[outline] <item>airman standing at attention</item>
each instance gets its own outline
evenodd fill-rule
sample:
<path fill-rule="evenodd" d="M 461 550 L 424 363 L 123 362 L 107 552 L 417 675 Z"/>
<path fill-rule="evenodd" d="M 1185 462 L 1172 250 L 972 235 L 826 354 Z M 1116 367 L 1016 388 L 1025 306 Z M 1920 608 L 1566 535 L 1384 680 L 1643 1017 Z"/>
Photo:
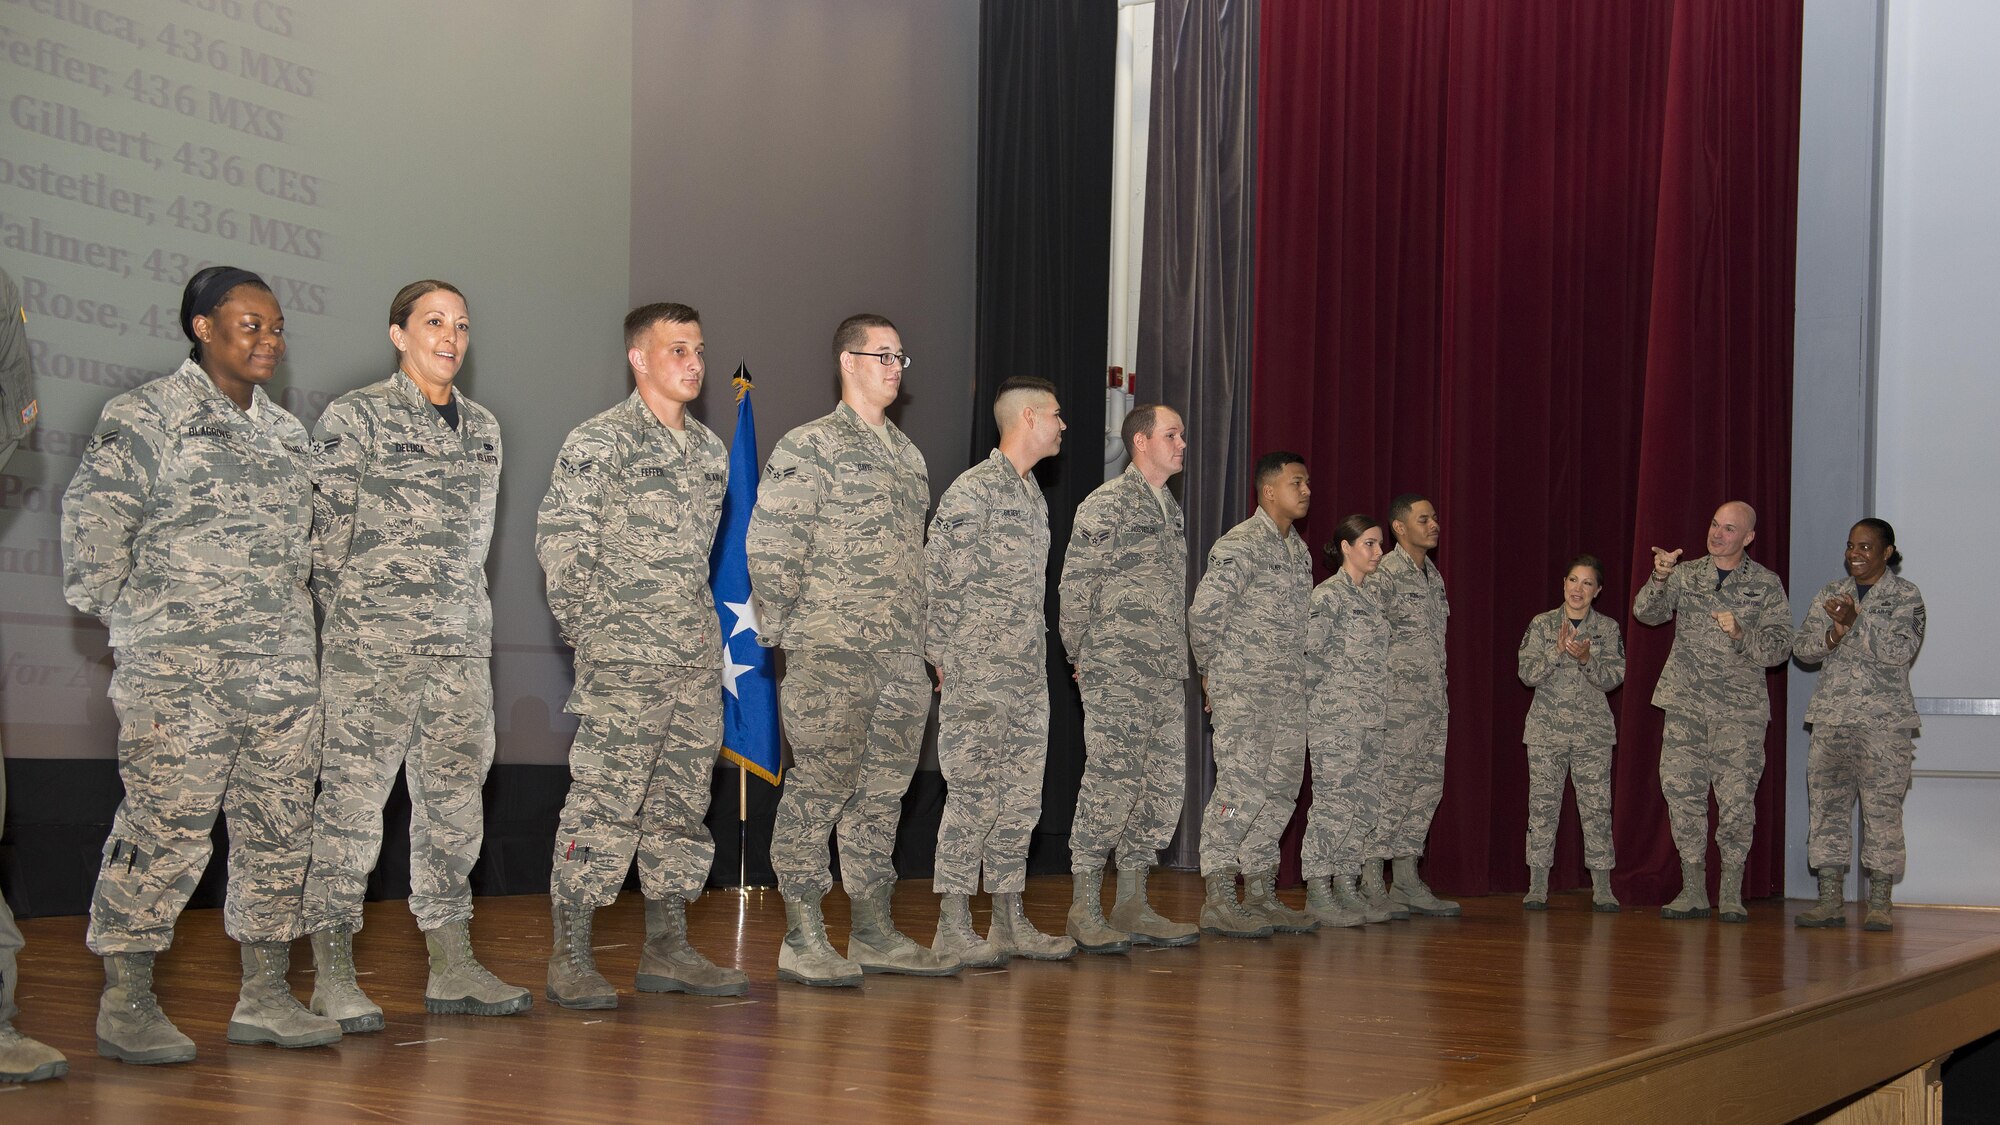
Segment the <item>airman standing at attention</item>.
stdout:
<path fill-rule="evenodd" d="M 859 986 L 865 971 L 934 976 L 956 974 L 963 964 L 911 941 L 894 926 L 891 904 L 897 876 L 892 856 L 902 803 L 919 758 L 932 689 L 923 656 L 925 601 L 923 536 L 930 491 L 922 452 L 886 417 L 910 361 L 895 326 L 881 315 L 861 314 L 843 321 L 832 340 L 842 397 L 834 412 L 791 431 L 773 448 L 745 540 L 749 574 L 762 616 L 759 643 L 786 650 L 779 713 L 793 752 L 774 823 L 771 855 L 789 922 L 777 969 L 781 980 L 821 986 Z M 846 959 L 827 940 L 820 901 L 832 885 L 827 837 L 836 829 L 853 918 Z"/>
<path fill-rule="evenodd" d="M 430 954 L 424 1007 L 435 1014 L 507 1015 L 529 1010 L 529 991 L 500 981 L 475 958 L 471 942 L 472 880 L 484 833 L 482 789 L 496 750 L 491 677 L 492 612 L 485 567 L 494 532 L 503 447 L 496 418 L 455 386 L 470 347 L 470 314 L 463 293 L 445 281 L 423 280 L 404 286 L 392 300 L 388 331 L 399 365 L 388 377 L 335 398 L 314 428 L 323 451 L 315 482 L 313 590 L 321 608 L 325 695 L 325 763 L 314 811 L 312 864 L 305 891 L 316 966 L 313 1010 L 337 1018 L 348 1032 L 381 1030 L 384 1015 L 356 982 L 352 941 L 362 925 L 366 881 L 381 853 L 384 808 L 399 770 L 405 773 L 411 801 L 409 903 Z"/>
<path fill-rule="evenodd" d="M 713 860 L 714 840 L 705 822 L 722 730 L 722 639 L 707 574 L 727 483 L 727 453 L 718 437 L 687 411 L 704 387 L 704 344 L 699 312 L 681 303 L 657 303 L 635 308 L 624 319 L 625 344 L 636 389 L 624 401 L 577 426 L 566 438 L 538 516 L 537 546 L 552 611 L 576 654 L 575 689 L 566 708 L 580 719 L 568 760 L 572 779 L 555 838 L 551 885 L 554 938 L 546 984 L 549 998 L 568 1008 L 615 1008 L 617 992 L 595 967 L 591 933 L 594 911 L 613 903 L 636 856 L 648 930 L 635 985 L 642 991 L 734 996 L 748 991 L 746 974 L 712 964 L 688 943 L 686 909 L 701 896 Z"/>
<path fill-rule="evenodd" d="M 0 468 L 4 468 L 23 438 L 35 427 L 39 413 L 39 401 L 33 386 L 32 362 L 25 331 L 25 313 L 14 280 L 0 269 Z M 11 1023 L 16 1014 L 17 954 L 24 942 L 4 897 L 0 894 L 0 1082 L 33 1082 L 66 1075 L 68 1064 L 60 1052 L 20 1033 Z M 5 757 L 0 755 L 0 827 L 4 827 L 6 803 Z"/>
<path fill-rule="evenodd" d="M 1190 643 L 1212 714 L 1215 785 L 1202 820 L 1200 864 L 1208 892 L 1201 914 L 1202 932 L 1234 937 L 1265 937 L 1275 930 L 1300 934 L 1318 928 L 1318 920 L 1283 904 L 1275 895 L 1280 836 L 1292 816 L 1307 761 L 1306 735 L 1310 670 L 1307 657 L 1313 584 L 1310 553 L 1294 524 L 1309 511 L 1311 489 L 1306 465 L 1297 454 L 1279 451 L 1265 454 L 1255 466 L 1258 511 L 1216 540 L 1189 612 Z M 1236 901 L 1235 881 L 1239 872 L 1245 880 L 1242 904 Z"/>
<path fill-rule="evenodd" d="M 939 761 L 949 789 L 937 840 L 934 886 L 943 899 L 934 950 L 973 965 L 998 964 L 1013 956 L 1045 960 L 1067 959 L 1076 951 L 1073 939 L 1038 932 L 1023 910 L 1029 838 L 1039 818 L 1047 745 L 1049 706 L 1044 603 L 1049 535 L 1047 507 L 1032 466 L 1059 451 L 1064 425 L 1053 385 L 1044 379 L 1017 376 L 1002 383 L 994 401 L 1000 442 L 989 458 L 963 472 L 946 491 L 932 520 L 927 547 L 927 656 L 938 671 L 940 692 Z M 978 891 L 982 866 L 993 904 L 989 937 L 982 941 L 972 927 L 968 897 Z"/>
<path fill-rule="evenodd" d="M 1431 916 L 1458 916 L 1460 904 L 1436 897 L 1417 871 L 1443 791 L 1449 718 L 1446 633 L 1450 610 L 1444 582 L 1431 556 L 1442 535 L 1437 511 L 1431 500 L 1411 492 L 1392 499 L 1388 515 L 1396 546 L 1383 557 L 1375 581 L 1390 631 L 1389 662 L 1391 677 L 1383 762 L 1383 809 L 1363 865 L 1363 889 L 1370 901 L 1399 920 L 1413 913 Z M 1381 864 L 1385 859 L 1393 862 L 1393 881 L 1386 890 Z"/>
<path fill-rule="evenodd" d="M 1060 587 L 1060 629 L 1084 705 L 1085 762 L 1070 839 L 1074 895 L 1065 930 L 1086 952 L 1123 953 L 1133 943 L 1178 947 L 1198 940 L 1198 927 L 1168 920 L 1152 909 L 1146 894 L 1147 876 L 1179 823 L 1184 791 L 1189 658 L 1186 638 L 1187 550 L 1182 509 L 1166 485 L 1183 467 L 1187 443 L 1181 415 L 1163 404 L 1145 404 L 1127 414 L 1121 432 L 1130 462 L 1122 474 L 1093 490 L 1077 509 L 1064 561 Z M 1108 923 L 1101 905 L 1104 860 L 1115 852 L 1116 896 Z"/>

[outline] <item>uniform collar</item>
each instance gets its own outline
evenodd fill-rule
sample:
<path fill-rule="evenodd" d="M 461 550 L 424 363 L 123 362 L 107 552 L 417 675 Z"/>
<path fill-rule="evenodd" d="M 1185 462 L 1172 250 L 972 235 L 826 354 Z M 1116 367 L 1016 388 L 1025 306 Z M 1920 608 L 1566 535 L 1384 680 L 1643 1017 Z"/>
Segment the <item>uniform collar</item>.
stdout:
<path fill-rule="evenodd" d="M 258 424 L 252 417 L 221 392 L 204 368 L 194 358 L 184 360 L 171 378 L 178 380 L 178 389 L 187 396 L 192 405 L 244 425 L 253 427 Z M 252 389 L 252 407 L 267 420 L 274 405 L 261 385 L 254 385 Z"/>
<path fill-rule="evenodd" d="M 409 405 L 433 416 L 437 414 L 438 406 L 430 402 L 412 379 L 399 368 L 391 373 L 389 380 L 395 391 Z M 466 415 L 463 396 L 455 384 L 450 389 L 453 403 L 461 409 L 461 425 Z"/>
<path fill-rule="evenodd" d="M 1260 505 L 1251 518 L 1272 538 L 1281 542 L 1297 539 L 1302 542 L 1302 538 L 1297 531 L 1296 524 L 1289 530 L 1281 534 L 1278 529 L 1274 520 Z"/>

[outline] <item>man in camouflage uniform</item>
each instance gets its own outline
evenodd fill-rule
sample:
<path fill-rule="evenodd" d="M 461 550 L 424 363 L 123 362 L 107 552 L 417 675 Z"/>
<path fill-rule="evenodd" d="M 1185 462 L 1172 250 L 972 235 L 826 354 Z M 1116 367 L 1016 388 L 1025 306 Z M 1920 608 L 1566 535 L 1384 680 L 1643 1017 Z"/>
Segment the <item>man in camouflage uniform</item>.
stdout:
<path fill-rule="evenodd" d="M 25 313 L 14 281 L 4 270 L 0 270 L 0 469 L 4 467 L 38 419 L 39 405 L 33 384 L 32 364 L 25 331 Z M 11 1023 L 18 1011 L 14 1002 L 17 986 L 17 954 L 24 942 L 4 896 L 0 896 L 0 1082 L 30 1082 L 59 1077 L 67 1072 L 67 1061 L 59 1052 L 18 1032 Z M 4 825 L 6 789 L 4 756 L 0 756 L 0 825 Z"/>
<path fill-rule="evenodd" d="M 1764 669 L 1789 659 L 1792 639 L 1791 616 L 1784 587 L 1775 574 L 1744 555 L 1755 536 L 1756 513 L 1748 504 L 1735 500 L 1721 505 L 1710 522 L 1707 556 L 1680 564 L 1681 550 L 1654 549 L 1654 571 L 1635 597 L 1634 617 L 1643 624 L 1658 625 L 1677 618 L 1673 644 L 1651 702 L 1666 712 L 1659 769 L 1673 836 L 1682 864 L 1683 889 L 1660 913 L 1667 919 L 1707 918 L 1711 911 L 1706 889 L 1707 799 L 1712 786 L 1717 806 L 1716 842 L 1722 866 L 1717 905 L 1723 922 L 1748 922 L 1741 898 L 1742 869 L 1753 837 L 1756 789 L 1764 767 L 1764 735 L 1770 712 Z"/>
<path fill-rule="evenodd" d="M 191 282 L 182 322 L 202 359 L 109 400 L 63 498 L 64 595 L 72 606 L 105 620 L 117 661 L 109 692 L 119 719 L 118 761 L 125 792 L 106 841 L 85 940 L 106 962 L 95 1033 L 100 1055 L 142 1065 L 191 1061 L 196 1047 L 162 1014 L 152 990 L 153 959 L 172 943 L 174 925 L 208 863 L 217 812 L 226 813 L 231 835 L 223 923 L 242 946 L 244 989 L 226 1030 L 230 1042 L 322 1046 L 341 1038 L 337 1023 L 305 1011 L 285 985 L 290 943 L 303 933 L 300 896 L 307 866 L 312 785 L 319 768 L 319 698 L 308 578 L 312 448 L 304 427 L 262 389 L 284 354 L 282 314 L 261 281 L 244 271 L 212 266 Z"/>
<path fill-rule="evenodd" d="M 555 839 L 551 891 L 555 933 L 546 994 L 567 1008 L 615 1008 L 616 991 L 595 968 L 591 939 L 593 913 L 613 902 L 636 855 L 646 907 L 647 937 L 635 984 L 643 991 L 735 996 L 747 992 L 747 975 L 713 965 L 688 943 L 685 911 L 701 894 L 715 851 L 705 820 L 722 729 L 722 640 L 708 580 L 708 561 L 727 484 L 726 452 L 719 438 L 686 410 L 703 389 L 704 344 L 698 311 L 682 304 L 660 303 L 635 308 L 625 319 L 625 337 L 635 390 L 625 401 L 573 429 L 564 443 L 538 518 L 537 551 L 547 578 L 548 601 L 576 655 L 576 687 L 566 708 L 580 719 L 569 757 L 572 780 Z"/>
<path fill-rule="evenodd" d="M 1442 528 L 1433 502 L 1416 494 L 1402 494 L 1391 501 L 1388 517 L 1397 544 L 1382 560 L 1375 581 L 1390 631 L 1389 664 L 1391 677 L 1383 759 L 1382 814 L 1371 835 L 1362 883 L 1370 902 L 1399 919 L 1414 913 L 1430 916 L 1458 916 L 1460 904 L 1436 897 L 1417 871 L 1435 813 L 1442 798 L 1449 716 L 1446 633 L 1450 610 L 1444 582 L 1430 553 L 1437 548 Z M 1385 888 L 1381 861 L 1393 861 L 1393 885 Z"/>
<path fill-rule="evenodd" d="M 1310 510 L 1309 475 L 1300 456 L 1285 451 L 1265 454 L 1255 468 L 1259 510 L 1215 541 L 1189 611 L 1189 637 L 1212 715 L 1215 784 L 1203 818 L 1200 861 L 1207 892 L 1200 918 L 1203 933 L 1260 938 L 1276 930 L 1301 934 L 1317 928 L 1318 920 L 1284 905 L 1274 896 L 1281 834 L 1291 818 L 1305 767 L 1309 669 L 1306 656 L 1313 580 L 1310 553 L 1294 525 Z M 1244 901 L 1236 902 L 1235 879 L 1244 876 Z"/>
<path fill-rule="evenodd" d="M 468 934 L 473 905 L 469 878 L 483 839 L 482 787 L 496 751 L 490 672 L 492 615 L 484 567 L 493 534 L 503 444 L 495 416 L 452 385 L 471 330 L 462 298 L 439 282 L 407 286 L 392 308 L 390 335 L 403 357 L 399 371 L 335 399 L 315 426 L 322 453 L 315 494 L 313 590 L 321 608 L 326 725 L 324 770 L 314 811 L 312 864 L 305 895 L 317 966 L 313 1010 L 337 1017 L 348 1031 L 380 1030 L 383 1015 L 355 983 L 351 942 L 363 923 L 364 891 L 382 844 L 383 809 L 398 771 L 406 764 L 411 806 L 411 907 L 432 959 L 424 1004 L 433 1013 L 505 1015 L 529 1009 L 529 992 L 498 980 L 475 959 Z M 448 370 L 432 370 L 432 358 L 449 355 Z M 406 307 L 409 291 L 427 288 Z"/>
<path fill-rule="evenodd" d="M 1802 663 L 1820 665 L 1819 679 L 1805 716 L 1813 731 L 1807 770 L 1809 821 L 1808 859 L 1819 880 L 1819 903 L 1794 919 L 1801 928 L 1845 925 L 1844 880 L 1853 849 L 1852 814 L 1858 800 L 1863 824 L 1861 860 L 1868 877 L 1868 902 L 1864 930 L 1892 930 L 1891 887 L 1904 870 L 1906 858 L 1902 819 L 1919 723 L 1909 682 L 1909 670 L 1922 645 L 1928 620 L 1919 588 L 1890 569 L 1900 563 L 1892 526 L 1870 517 L 1850 529 L 1844 559 L 1847 576 L 1820 588 L 1793 640 L 1793 654 Z"/>
<path fill-rule="evenodd" d="M 1038 932 L 1021 905 L 1030 835 L 1039 817 L 1049 714 L 1044 603 L 1049 535 L 1047 505 L 1031 468 L 1059 451 L 1064 427 L 1053 384 L 1043 379 L 1017 376 L 1002 383 L 994 401 L 1000 444 L 986 460 L 968 469 L 946 489 L 930 525 L 927 549 L 926 655 L 938 671 L 940 692 L 939 761 L 949 789 L 937 840 L 934 887 L 943 899 L 933 950 L 972 965 L 997 965 L 1013 955 L 1052 961 L 1074 955 L 1075 941 Z M 982 866 L 993 903 L 989 937 L 982 941 L 972 927 L 968 897 L 978 891 Z"/>
<path fill-rule="evenodd" d="M 960 961 L 918 945 L 895 928 L 890 908 L 896 877 L 892 856 L 904 793 L 917 766 L 931 693 L 922 653 L 925 612 L 923 538 L 929 491 L 924 456 L 884 413 L 897 397 L 908 360 L 894 325 L 880 315 L 860 314 L 841 323 L 832 342 L 843 394 L 833 413 L 788 432 L 768 460 L 745 541 L 749 573 L 761 616 L 760 643 L 786 650 L 779 712 L 795 761 L 787 772 L 773 830 L 772 861 L 785 902 L 789 927 L 779 957 L 779 979 L 812 985 L 856 986 L 864 971 L 946 975 L 960 971 Z M 845 959 L 827 941 L 820 902 L 831 886 L 827 837 L 837 826 L 842 871 L 854 917 Z"/>
<path fill-rule="evenodd" d="M 1060 632 L 1083 698 L 1086 757 L 1070 839 L 1074 893 L 1065 931 L 1087 952 L 1122 953 L 1134 942 L 1175 947 L 1197 941 L 1197 926 L 1167 920 L 1152 909 L 1146 897 L 1146 876 L 1171 839 L 1181 814 L 1185 774 L 1187 549 L 1182 511 L 1166 484 L 1183 466 L 1187 444 L 1181 416 L 1165 405 L 1147 404 L 1128 413 L 1121 431 L 1130 463 L 1121 475 L 1095 489 L 1077 509 L 1060 581 Z M 1116 851 L 1117 891 L 1108 924 L 1102 909 L 1101 884 L 1106 856 Z"/>
<path fill-rule="evenodd" d="M 1625 657 L 1618 623 L 1591 608 L 1602 587 L 1601 567 L 1595 557 L 1584 554 L 1570 565 L 1563 580 L 1563 604 L 1532 619 L 1516 654 L 1519 679 L 1536 690 L 1524 726 L 1530 781 L 1526 854 L 1531 886 L 1523 901 L 1527 910 L 1547 909 L 1548 882 L 1566 775 L 1574 786 L 1587 866 L 1592 873 L 1594 910 L 1615 913 L 1619 908 L 1608 879 L 1615 862 L 1611 814 L 1611 758 L 1617 734 L 1606 695 L 1624 681 Z"/>

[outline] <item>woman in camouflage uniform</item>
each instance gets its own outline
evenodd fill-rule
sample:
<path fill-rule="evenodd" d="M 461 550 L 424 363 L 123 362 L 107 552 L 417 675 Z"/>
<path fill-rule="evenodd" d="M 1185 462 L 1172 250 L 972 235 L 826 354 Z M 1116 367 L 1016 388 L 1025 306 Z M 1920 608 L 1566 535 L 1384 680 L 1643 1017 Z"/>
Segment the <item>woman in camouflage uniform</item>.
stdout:
<path fill-rule="evenodd" d="M 1906 865 L 1901 806 L 1909 788 L 1917 719 L 1908 673 L 1925 637 L 1926 611 L 1919 589 L 1893 572 L 1901 561 L 1891 524 L 1867 517 L 1850 529 L 1843 557 L 1847 576 L 1822 587 L 1794 638 L 1794 656 L 1803 663 L 1820 665 L 1819 679 L 1805 716 L 1812 730 L 1808 761 L 1809 861 L 1818 875 L 1819 903 L 1795 919 L 1802 928 L 1845 925 L 1844 880 L 1853 847 L 1851 825 L 1854 805 L 1859 802 L 1864 829 L 1860 857 L 1869 877 L 1865 930 L 1891 930 L 1891 887 Z"/>
<path fill-rule="evenodd" d="M 105 845 L 86 940 L 107 968 L 95 1030 L 100 1055 L 142 1065 L 191 1061 L 196 1046 L 163 1015 L 152 992 L 153 958 L 171 944 L 175 924 L 211 856 L 210 832 L 219 812 L 227 812 L 231 841 L 223 927 L 242 947 L 242 996 L 227 1026 L 228 1041 L 298 1047 L 329 1044 L 341 1038 L 338 1024 L 304 1010 L 286 987 L 290 943 L 303 933 L 300 895 L 306 871 L 313 786 L 320 767 L 318 685 L 308 580 L 312 452 L 306 429 L 263 391 L 286 352 L 283 315 L 265 282 L 247 270 L 209 266 L 188 281 L 180 321 L 194 348 L 179 369 L 110 400 L 63 498 L 63 539 L 66 600 L 107 622 L 117 663 L 109 691 L 120 721 L 117 761 L 126 792 Z"/>
<path fill-rule="evenodd" d="M 313 590 L 322 612 L 325 713 L 325 769 L 314 811 L 306 909 L 317 969 L 312 1010 L 338 1019 L 348 1033 L 381 1030 L 384 1016 L 356 984 L 352 942 L 362 923 L 366 880 L 380 854 L 384 808 L 398 770 L 404 770 L 411 801 L 409 902 L 431 957 L 424 1006 L 432 1013 L 502 1015 L 528 1010 L 528 990 L 501 982 L 475 959 L 470 942 L 471 874 L 483 837 L 482 786 L 496 751 L 490 668 L 492 615 L 484 564 L 493 537 L 502 448 L 497 419 L 454 386 L 469 347 L 469 313 L 463 295 L 449 283 L 427 279 L 404 286 L 391 302 L 388 335 L 399 356 L 398 370 L 331 402 L 314 429 L 321 450 L 314 495 Z"/>
<path fill-rule="evenodd" d="M 1309 651 L 1313 683 L 1308 710 L 1313 797 L 1300 853 L 1308 892 L 1308 911 L 1327 926 L 1351 926 L 1388 921 L 1392 915 L 1387 900 L 1363 899 L 1356 887 L 1370 831 L 1381 814 L 1381 774 L 1388 687 L 1387 651 L 1390 637 L 1376 587 L 1368 583 L 1383 557 L 1383 531 L 1371 517 L 1355 514 L 1337 524 L 1337 539 L 1324 547 L 1325 559 L 1337 572 L 1316 587 L 1311 598 Z"/>
<path fill-rule="evenodd" d="M 1602 568 L 1595 556 L 1581 555 L 1568 566 L 1563 581 L 1563 604 L 1532 619 L 1517 651 L 1520 681 L 1535 689 L 1524 731 L 1530 781 L 1526 854 L 1531 886 L 1522 903 L 1527 910 L 1547 908 L 1548 880 L 1566 776 L 1574 787 L 1587 865 L 1592 874 L 1594 910 L 1614 913 L 1620 909 L 1609 882 L 1614 861 L 1611 808 L 1611 760 L 1617 732 L 1606 695 L 1622 683 L 1626 659 L 1617 622 L 1591 608 L 1602 587 Z"/>

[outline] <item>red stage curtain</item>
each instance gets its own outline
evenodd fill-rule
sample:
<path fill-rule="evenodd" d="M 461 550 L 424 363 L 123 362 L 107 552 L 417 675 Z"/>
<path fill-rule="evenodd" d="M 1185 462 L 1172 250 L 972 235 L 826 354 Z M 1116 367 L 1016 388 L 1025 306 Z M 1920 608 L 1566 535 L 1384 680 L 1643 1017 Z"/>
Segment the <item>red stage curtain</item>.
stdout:
<path fill-rule="evenodd" d="M 1526 763 L 1519 737 L 1530 695 L 1515 676 L 1516 645 L 1531 616 L 1556 605 L 1563 564 L 1585 550 L 1607 563 L 1600 609 L 1623 621 L 1630 655 L 1627 686 L 1610 697 L 1622 730 L 1613 772 L 1619 893 L 1635 905 L 1666 901 L 1680 880 L 1656 778 L 1661 717 L 1649 702 L 1672 632 L 1633 624 L 1629 606 L 1656 544 L 1701 556 L 1709 514 L 1723 499 L 1745 498 L 1761 512 L 1752 558 L 1786 572 L 1801 0 L 1263 0 L 1260 48 L 1258 253 L 1253 366 L 1252 451 L 1289 447 L 1307 456 L 1317 493 L 1306 533 L 1316 550 L 1342 514 L 1361 510 L 1382 519 L 1392 494 L 1420 490 L 1437 502 L 1444 532 L 1438 559 L 1450 592 L 1451 733 L 1444 800 L 1434 823 L 1425 869 L 1434 886 L 1467 895 L 1525 888 Z M 1783 887 L 1784 680 L 1771 675 L 1774 714 L 1745 893 L 1766 896 Z M 1553 886 L 1587 885 L 1573 811 L 1565 811 Z"/>

